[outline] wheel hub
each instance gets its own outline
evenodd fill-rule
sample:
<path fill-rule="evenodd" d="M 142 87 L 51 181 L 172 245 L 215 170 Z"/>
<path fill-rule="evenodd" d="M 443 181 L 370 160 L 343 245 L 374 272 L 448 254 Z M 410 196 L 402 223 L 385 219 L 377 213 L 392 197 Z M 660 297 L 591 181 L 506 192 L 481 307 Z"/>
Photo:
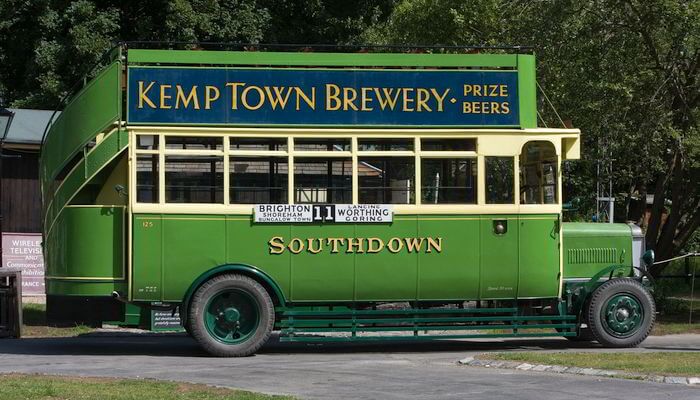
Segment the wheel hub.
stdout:
<path fill-rule="evenodd" d="M 613 297 L 607 302 L 603 310 L 603 317 L 602 319 L 606 326 L 606 329 L 616 336 L 628 336 L 634 334 L 641 324 L 643 317 L 642 307 L 638 300 L 633 296 L 626 294 L 622 294 Z"/>
<path fill-rule="evenodd" d="M 223 314 L 226 321 L 226 322 L 233 323 L 238 322 L 241 316 L 239 311 L 234 307 L 230 307 L 226 308 Z"/>
<path fill-rule="evenodd" d="M 245 342 L 253 335 L 259 324 L 260 318 L 258 310 L 258 304 L 254 298 L 247 292 L 239 289 L 230 289 L 217 293 L 211 297 L 206 307 L 206 312 L 204 316 L 205 327 L 212 337 L 221 342 L 227 344 L 237 344 Z"/>

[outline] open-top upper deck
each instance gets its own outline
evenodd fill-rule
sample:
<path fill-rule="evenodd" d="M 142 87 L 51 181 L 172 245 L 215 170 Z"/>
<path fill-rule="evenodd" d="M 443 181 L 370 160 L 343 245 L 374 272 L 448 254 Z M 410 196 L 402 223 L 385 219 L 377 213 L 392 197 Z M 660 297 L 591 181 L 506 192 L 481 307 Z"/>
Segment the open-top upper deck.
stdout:
<path fill-rule="evenodd" d="M 360 138 L 403 137 L 480 137 L 478 147 L 460 156 L 518 155 L 524 142 L 540 138 L 552 142 L 556 154 L 566 158 L 578 158 L 578 130 L 537 129 L 535 58 L 532 54 L 425 54 L 172 50 L 137 49 L 120 46 L 112 52 L 109 64 L 67 103 L 62 113 L 48 128 L 41 159 L 41 170 L 46 222 L 50 222 L 78 191 L 128 147 L 138 134 L 175 135 L 210 135 L 222 137 L 228 143 L 231 137 L 264 135 L 272 137 L 345 136 L 354 144 L 346 156 L 356 160 L 361 156 L 357 142 Z M 424 157 L 418 141 L 409 156 Z M 358 202 L 358 189 L 352 189 L 351 202 Z M 475 204 L 484 205 L 484 193 L 479 193 Z M 222 156 L 231 148 L 222 142 Z M 288 153 L 277 155 L 292 157 L 293 145 Z"/>

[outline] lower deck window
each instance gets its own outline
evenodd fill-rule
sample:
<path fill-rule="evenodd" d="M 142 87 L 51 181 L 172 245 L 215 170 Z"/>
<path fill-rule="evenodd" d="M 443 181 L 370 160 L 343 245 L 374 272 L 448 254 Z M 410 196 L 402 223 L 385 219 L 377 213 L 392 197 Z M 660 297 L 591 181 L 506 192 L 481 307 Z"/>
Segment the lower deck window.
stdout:
<path fill-rule="evenodd" d="M 352 203 L 352 163 L 350 159 L 340 158 L 296 158 L 294 166 L 295 203 L 324 203 L 347 204 Z"/>
<path fill-rule="evenodd" d="M 288 161 L 286 157 L 232 157 L 230 161 L 230 203 L 235 204 L 286 204 L 288 200 Z"/>
<path fill-rule="evenodd" d="M 415 188 L 414 178 L 415 174 L 415 162 L 413 157 L 360 157 L 358 161 L 359 204 L 415 204 L 414 196 Z"/>
<path fill-rule="evenodd" d="M 476 159 L 468 158 L 427 158 L 422 160 L 421 171 L 422 184 L 421 190 L 422 204 L 476 204 L 477 196 L 476 184 L 477 176 Z"/>
<path fill-rule="evenodd" d="M 223 157 L 215 156 L 192 156 L 166 155 L 165 160 L 165 202 L 170 203 L 223 203 Z"/>

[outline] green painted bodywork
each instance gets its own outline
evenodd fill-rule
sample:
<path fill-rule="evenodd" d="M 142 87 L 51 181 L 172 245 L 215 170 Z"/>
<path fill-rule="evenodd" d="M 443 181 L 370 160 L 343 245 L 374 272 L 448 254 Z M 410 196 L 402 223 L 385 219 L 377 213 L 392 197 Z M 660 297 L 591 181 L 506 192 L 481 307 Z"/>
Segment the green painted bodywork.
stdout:
<path fill-rule="evenodd" d="M 78 93 L 71 100 L 51 125 L 42 150 L 40 163 L 42 187 L 48 190 L 49 184 L 70 159 L 83 150 L 85 145 L 97 135 L 121 120 L 122 92 L 120 80 L 121 74 L 121 64 L 118 60 L 107 67 Z M 44 192 L 44 200 L 48 199 L 49 192 Z"/>
<path fill-rule="evenodd" d="M 128 49 L 128 64 L 148 65 L 153 64 L 166 65 L 170 64 L 185 65 L 245 65 L 268 66 L 336 66 L 373 67 L 389 67 L 393 66 L 412 67 L 432 66 L 437 67 L 462 67 L 466 66 L 481 67 L 505 67 L 516 68 L 520 57 L 535 57 L 531 55 L 509 54 L 411 54 L 389 53 L 339 53 L 283 52 L 229 51 L 204 51 L 137 49 Z"/>
<path fill-rule="evenodd" d="M 125 262 L 126 246 L 124 241 L 125 223 L 125 207 L 70 207 L 63 210 L 53 230 L 45 239 L 47 288 L 47 294 L 74 294 L 83 293 L 86 288 L 91 287 L 100 295 L 110 295 L 115 286 L 112 282 L 118 280 L 125 282 Z M 71 282 L 64 286 L 63 281 Z"/>
<path fill-rule="evenodd" d="M 125 131 L 117 131 L 108 136 L 91 150 L 85 154 L 83 158 L 66 177 L 56 191 L 44 193 L 44 233 L 50 232 L 57 217 L 61 212 L 87 183 L 94 185 L 100 185 L 104 182 L 95 179 L 97 174 L 107 166 L 109 162 L 125 150 L 128 145 L 128 136 Z M 126 165 L 122 169 L 123 176 L 127 174 Z M 115 204 L 113 201 L 106 204 Z M 87 202 L 91 204 L 95 202 Z"/>
<path fill-rule="evenodd" d="M 254 224 L 251 217 L 237 216 L 203 215 L 199 216 L 141 214 L 134 216 L 133 301 L 181 302 L 194 282 L 209 271 L 228 264 L 249 265 L 267 275 L 280 289 L 284 301 L 296 303 L 363 302 L 419 300 L 473 300 L 528 298 L 556 298 L 559 290 L 558 235 L 558 215 L 530 215 L 526 217 L 489 215 L 476 216 L 450 215 L 434 216 L 400 215 L 390 224 L 338 224 L 334 225 L 272 224 Z M 287 250 L 282 254 L 270 254 L 268 241 L 275 236 L 283 237 L 287 243 L 293 238 L 305 240 L 316 238 L 380 238 L 386 243 L 393 237 L 405 238 L 420 237 L 442 238 L 442 251 L 427 252 L 426 242 L 419 252 L 346 253 L 346 248 L 340 245 L 338 254 L 330 252 L 331 247 L 324 243 L 324 250 L 317 254 L 306 252 L 294 254 Z M 493 221 L 504 219 L 509 221 L 508 231 L 502 235 L 493 234 Z M 534 241 L 550 243 L 545 252 L 531 248 Z M 526 236 L 517 235 L 522 228 L 527 232 Z"/>
<path fill-rule="evenodd" d="M 625 224 L 564 223 L 563 227 L 564 245 L 563 258 L 564 279 L 577 278 L 588 278 L 592 277 L 602 270 L 612 265 L 624 265 L 629 266 L 633 265 L 632 256 L 632 240 L 630 227 Z"/>

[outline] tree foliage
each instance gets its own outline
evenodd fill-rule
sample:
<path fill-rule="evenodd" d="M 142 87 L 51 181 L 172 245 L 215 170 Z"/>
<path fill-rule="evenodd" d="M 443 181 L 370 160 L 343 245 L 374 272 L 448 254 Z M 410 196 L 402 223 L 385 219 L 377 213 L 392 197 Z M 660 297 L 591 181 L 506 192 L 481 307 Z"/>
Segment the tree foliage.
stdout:
<path fill-rule="evenodd" d="M 618 221 L 634 220 L 646 227 L 648 247 L 656 249 L 659 258 L 666 258 L 686 247 L 700 224 L 700 135 L 698 124 L 700 49 L 700 0 L 556 0 L 535 2 L 527 0 L 363 0 L 348 2 L 325 0 L 157 0 L 148 2 L 129 0 L 0 0 L 0 11 L 5 18 L 0 22 L 0 97 L 15 106 L 51 108 L 117 40 L 208 42 L 419 45 L 532 45 L 538 57 L 541 125 L 560 126 L 567 119 L 583 131 L 583 160 L 565 165 L 565 196 L 584 198 L 579 217 L 589 219 L 595 204 L 596 161 L 611 158 Z M 646 194 L 654 195 L 650 211 L 646 213 Z"/>
<path fill-rule="evenodd" d="M 407 43 L 451 45 L 475 45 L 530 44 L 538 58 L 538 80 L 543 90 L 540 95 L 541 124 L 561 127 L 560 118 L 571 121 L 583 131 L 583 160 L 566 165 L 565 186 L 567 196 L 584 198 L 582 214 L 590 217 L 595 207 L 596 162 L 601 159 L 612 159 L 614 191 L 617 201 L 617 221 L 636 221 L 646 228 L 647 247 L 656 250 L 658 259 L 668 258 L 686 247 L 700 223 L 700 133 L 698 127 L 700 92 L 700 0 L 567 0 L 534 2 L 523 0 L 494 0 L 469 2 L 453 0 L 402 0 L 386 22 L 375 26 L 365 32 L 363 39 L 388 43 Z M 645 218 L 646 194 L 654 194 L 650 215 Z"/>

